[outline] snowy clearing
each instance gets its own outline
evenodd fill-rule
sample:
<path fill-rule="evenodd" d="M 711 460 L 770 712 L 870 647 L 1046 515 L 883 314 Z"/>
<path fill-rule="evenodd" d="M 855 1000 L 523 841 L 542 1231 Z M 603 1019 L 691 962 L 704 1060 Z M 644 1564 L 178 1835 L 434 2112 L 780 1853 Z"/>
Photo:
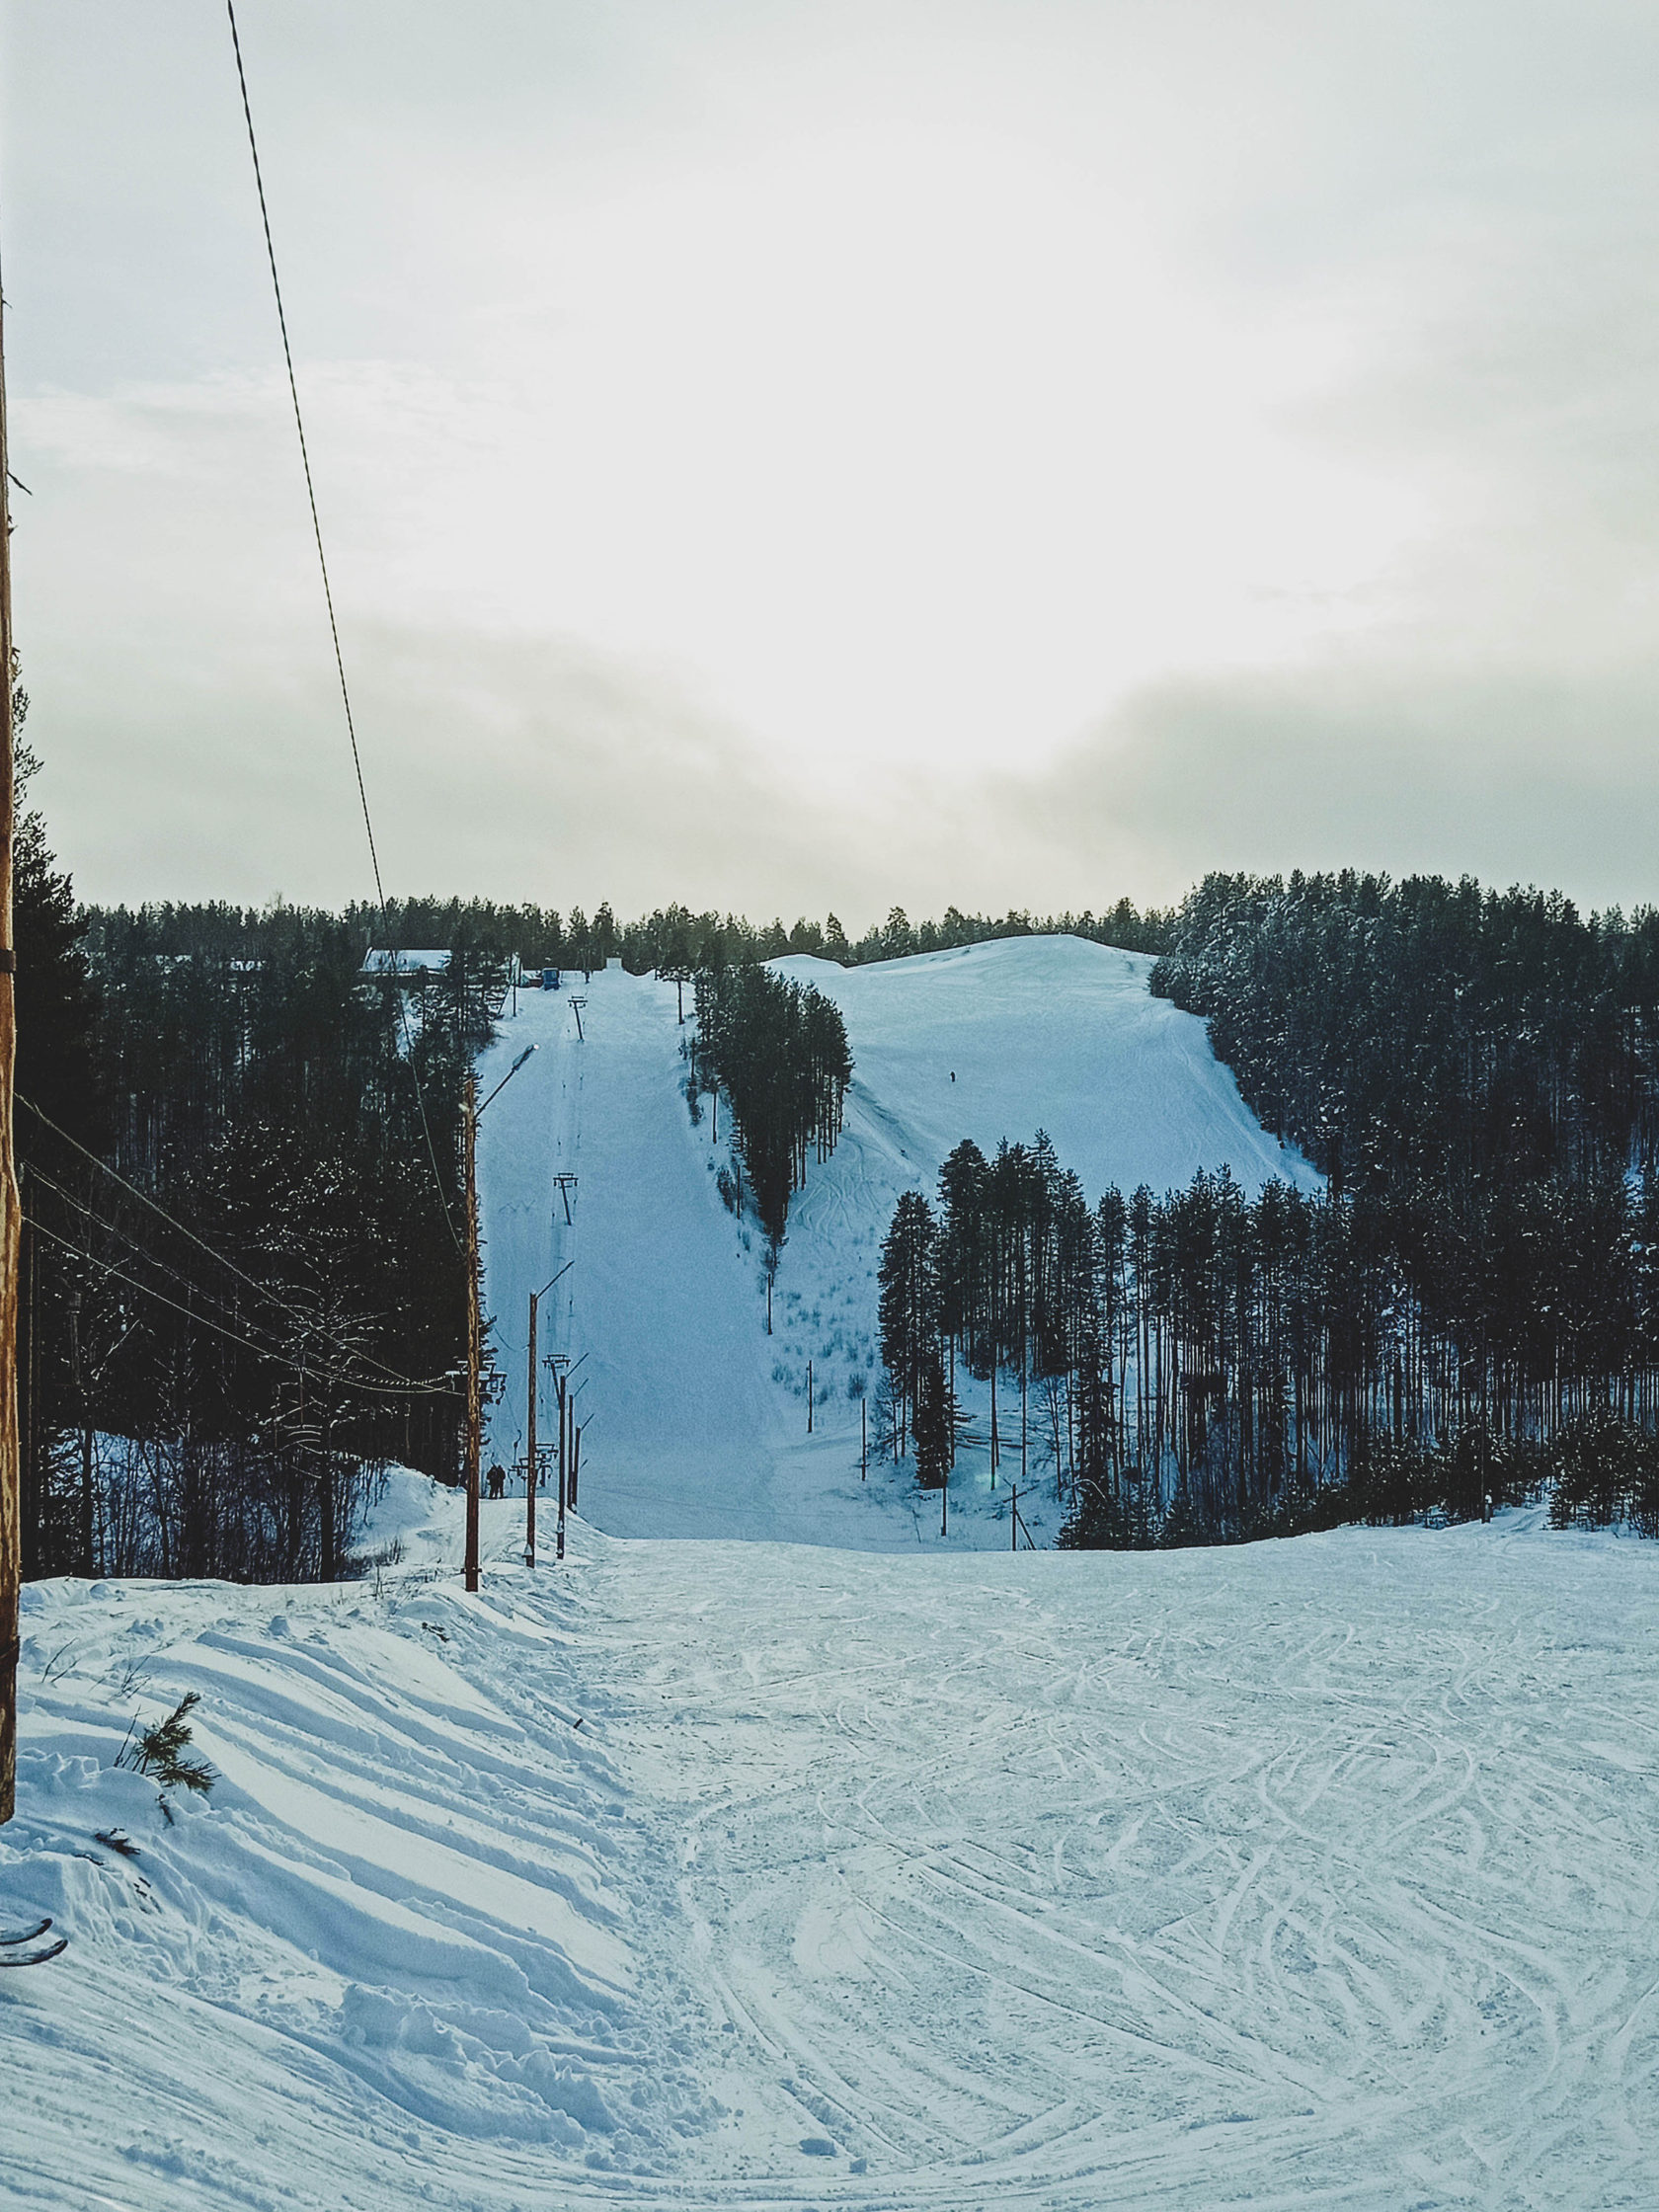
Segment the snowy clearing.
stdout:
<path fill-rule="evenodd" d="M 0 2164 L 8 2205 L 62 2208 L 671 2207 L 1268 2206 L 1647 2206 L 1659 2199 L 1659 1971 L 1651 1838 L 1659 1807 L 1659 1552 L 1634 1542 L 1547 1535 L 1531 1515 L 1446 1532 L 1349 1532 L 1245 1549 L 1151 1555 L 892 1556 L 757 1543 L 620 1542 L 579 1527 L 566 1573 L 512 1565 L 517 1514 L 485 1509 L 493 1562 L 475 1602 L 421 1563 L 338 1590 L 45 1584 L 27 1596 L 20 1818 L 0 1836 L 0 1918 L 53 1913 L 73 1940 L 65 1958 L 0 1986 Z M 225 1779 L 166 1827 L 151 1783 L 109 1767 L 135 1704 L 150 1717 L 198 1688 L 198 1741 Z M 455 1500 L 435 1497 L 429 1552 L 454 1549 Z"/>

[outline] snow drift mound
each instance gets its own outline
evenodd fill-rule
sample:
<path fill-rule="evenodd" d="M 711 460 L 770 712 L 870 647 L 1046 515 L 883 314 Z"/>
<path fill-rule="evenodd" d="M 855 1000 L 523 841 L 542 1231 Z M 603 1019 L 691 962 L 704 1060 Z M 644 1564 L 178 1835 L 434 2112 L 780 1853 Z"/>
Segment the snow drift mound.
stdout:
<path fill-rule="evenodd" d="M 11 2141 L 5 2201 L 130 2203 L 141 2173 L 203 2187 L 205 2202 L 327 2208 L 344 2202 L 327 2168 L 330 2128 L 354 2121 L 353 2171 L 380 2176 L 385 2194 L 349 2202 L 404 2202 L 430 2145 L 471 2140 L 522 2185 L 555 2158 L 568 2168 L 648 2170 L 711 2117 L 673 2046 L 689 2001 L 630 1939 L 630 1902 L 667 1878 L 644 1864 L 619 1777 L 568 1665 L 583 1601 L 574 1560 L 558 1583 L 510 1574 L 471 1600 L 456 1585 L 459 1500 L 404 1475 L 390 1504 L 407 1554 L 444 1566 L 398 1564 L 364 1583 L 284 1590 L 53 1580 L 26 1592 L 22 1664 L 28 1725 L 20 1756 L 18 1816 L 0 1835 L 0 1920 L 51 1917 L 72 1941 L 61 1961 L 7 1980 L 6 2102 L 36 2115 L 27 2143 Z M 114 1765 L 134 1716 L 146 1727 L 194 1691 L 194 1744 L 218 1777 L 207 1800 Z M 258 2170 L 258 2141 L 282 2138 L 316 2104 L 318 2170 L 272 2179 Z M 120 2106 L 90 2127 L 110 2080 L 122 2084 Z M 46 2181 L 71 2175 L 85 2194 L 58 2194 Z"/>

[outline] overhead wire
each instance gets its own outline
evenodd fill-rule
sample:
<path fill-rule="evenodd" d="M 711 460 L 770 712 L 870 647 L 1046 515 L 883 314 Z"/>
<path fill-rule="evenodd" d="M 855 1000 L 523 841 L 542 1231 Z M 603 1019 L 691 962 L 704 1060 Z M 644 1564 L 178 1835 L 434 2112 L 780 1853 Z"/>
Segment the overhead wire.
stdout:
<path fill-rule="evenodd" d="M 118 1262 L 92 1251 L 26 1212 L 25 1223 L 38 1235 L 104 1273 L 104 1277 L 183 1315 L 193 1327 L 203 1327 L 271 1363 L 316 1381 L 333 1381 L 380 1398 L 443 1398 L 456 1393 L 452 1376 L 437 1376 L 429 1382 L 382 1382 L 322 1360 L 306 1361 L 227 1325 L 192 1305 L 184 1305 L 165 1292 L 122 1271 Z M 322 1338 L 336 1353 L 343 1349 L 336 1338 Z M 183 1283 L 188 1292 L 196 1292 L 194 1283 Z"/>
<path fill-rule="evenodd" d="M 25 1094 L 16 1092 L 16 1101 L 98 1170 L 229 1273 L 304 1327 L 313 1326 L 312 1317 L 223 1254 L 150 1195 L 120 1173 L 66 1131 Z M 365 1357 L 365 1364 L 399 1384 L 419 1388 L 434 1386 L 440 1378 L 414 1378 L 384 1362 Z M 100 1225 L 124 1236 L 124 1232 L 94 1215 Z M 44 1181 L 50 1181 L 32 1162 L 31 1171 Z M 146 1253 L 153 1263 L 166 1269 L 167 1264 Z"/>
<path fill-rule="evenodd" d="M 378 903 L 387 939 L 391 934 L 389 908 L 384 888 L 336 614 L 277 266 L 247 81 L 233 0 L 226 0 L 228 17 L 292 405 L 339 682 Z M 407 1011 L 400 995 L 398 1005 L 412 1078 L 435 1189 L 447 1228 L 458 1253 L 462 1249 L 443 1185 L 414 1052 Z M 390 987 L 397 991 L 395 953 Z"/>
<path fill-rule="evenodd" d="M 440 1394 L 454 1389 L 450 1377 L 416 1379 L 325 1335 L 322 1340 L 335 1354 L 373 1371 L 381 1380 L 323 1364 L 301 1362 L 271 1340 L 247 1333 L 261 1324 L 241 1319 L 235 1328 L 199 1309 L 205 1305 L 229 1312 L 224 1304 L 36 1167 L 37 1179 L 103 1232 L 119 1237 L 138 1258 L 183 1288 L 194 1303 L 188 1305 L 128 1273 L 109 1257 L 93 1253 L 31 1215 L 25 1217 L 34 1232 L 98 1269 L 110 1279 L 265 1359 L 318 1379 L 330 1377 L 348 1381 L 354 1388 L 379 1395 Z M 234 4 L 227 0 L 227 11 L 287 377 L 346 724 L 378 905 L 389 943 L 391 923 L 356 726 L 303 419 Z M 315 1319 L 219 1251 L 157 1201 L 83 1145 L 20 1092 L 17 1099 L 44 1126 L 119 1187 L 233 1277 L 309 1331 Z M 438 1163 L 406 1006 L 398 993 L 398 1008 L 410 1071 L 434 1188 L 446 1228 L 458 1251 L 460 1246 Z M 392 955 L 391 986 L 397 990 L 396 955 Z"/>
<path fill-rule="evenodd" d="M 163 1260 L 128 1231 L 99 1215 L 95 1209 L 31 1162 L 28 1167 L 32 1187 L 38 1183 L 82 1216 L 91 1227 L 121 1239 L 136 1257 L 177 1284 L 191 1299 L 227 1316 L 236 1327 L 237 1339 L 266 1359 L 295 1365 L 293 1350 L 241 1312 Z M 335 1354 L 342 1361 L 375 1369 L 401 1391 L 436 1390 L 447 1378 L 415 1379 L 388 1368 L 315 1323 L 297 1308 L 282 1308 L 291 1311 L 312 1340 Z M 107 1256 L 82 1252 L 90 1264 L 108 1269 L 116 1265 Z M 195 1319 L 208 1319 L 193 1304 L 184 1309 Z M 343 1373 L 338 1369 L 325 1369 L 312 1362 L 312 1372 Z M 362 1387 L 366 1379 L 355 1375 L 354 1386 Z M 51 1236 L 44 1224 L 35 1220 L 32 1224 Z M 149 1296 L 151 1287 L 134 1284 Z"/>
<path fill-rule="evenodd" d="M 284 356 L 341 691 L 377 896 L 384 912 L 386 902 L 343 656 L 297 387 L 254 124 L 233 3 L 227 0 L 228 14 Z"/>
<path fill-rule="evenodd" d="M 455 1394 L 453 1383 L 446 1378 L 431 1383 L 388 1383 L 366 1380 L 321 1362 L 309 1363 L 279 1352 L 189 1306 L 127 1274 L 115 1262 L 91 1252 L 27 1213 L 22 1217 L 29 1227 L 37 1234 L 100 1270 L 106 1277 L 185 1316 L 188 1320 L 313 1381 L 334 1380 L 348 1383 L 354 1389 L 378 1395 L 425 1395 Z"/>
<path fill-rule="evenodd" d="M 99 1215 L 91 1204 L 65 1188 L 32 1161 L 27 1164 L 31 1185 L 39 1185 L 83 1217 L 90 1226 L 120 1239 L 137 1257 L 156 1269 L 208 1307 L 214 1307 L 241 1322 L 243 1317 L 237 1309 L 153 1253 L 128 1231 Z M 250 1319 L 244 1325 L 265 1334 L 258 1323 Z M 278 1357 L 280 1349 L 273 1339 L 270 1348 Z"/>

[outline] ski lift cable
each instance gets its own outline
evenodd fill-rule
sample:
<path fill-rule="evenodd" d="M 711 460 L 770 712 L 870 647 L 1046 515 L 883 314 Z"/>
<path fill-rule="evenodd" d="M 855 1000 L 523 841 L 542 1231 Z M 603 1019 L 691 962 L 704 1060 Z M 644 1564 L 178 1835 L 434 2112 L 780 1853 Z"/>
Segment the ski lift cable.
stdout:
<path fill-rule="evenodd" d="M 343 705 L 376 893 L 385 932 L 390 939 L 391 925 L 345 666 L 301 409 L 244 63 L 233 1 L 227 0 L 227 12 L 292 406 Z M 457 1252 L 462 1250 L 442 1182 L 415 1055 L 407 1011 L 399 995 L 398 1005 L 406 1052 L 435 1190 L 443 1217 Z"/>

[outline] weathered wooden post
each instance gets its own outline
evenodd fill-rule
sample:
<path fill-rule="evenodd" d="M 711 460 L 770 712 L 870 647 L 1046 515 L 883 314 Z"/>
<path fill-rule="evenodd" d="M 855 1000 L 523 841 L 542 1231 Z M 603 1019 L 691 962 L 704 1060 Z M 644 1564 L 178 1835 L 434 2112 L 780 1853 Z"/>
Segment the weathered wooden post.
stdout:
<path fill-rule="evenodd" d="M 4 393 L 3 333 L 0 329 L 0 1825 L 14 1813 L 17 1731 L 17 1675 L 21 1582 L 21 1487 L 16 1362 L 21 1208 L 15 1165 L 13 1112 L 15 1054 L 15 960 L 12 906 L 14 797 L 13 654 L 8 457 Z"/>
<path fill-rule="evenodd" d="M 481 1449 L 482 1340 L 479 1272 L 480 1268 L 476 1166 L 477 1090 L 475 1075 L 467 1074 L 463 1094 L 468 1346 L 466 1412 L 464 1589 L 473 1594 L 479 1589 L 479 1489 Z"/>
<path fill-rule="evenodd" d="M 535 1519 L 537 1472 L 536 1408 L 536 1368 L 538 1294 L 532 1293 L 529 1299 L 526 1424 L 526 1509 L 525 1563 L 532 1570 L 535 1564 Z"/>

